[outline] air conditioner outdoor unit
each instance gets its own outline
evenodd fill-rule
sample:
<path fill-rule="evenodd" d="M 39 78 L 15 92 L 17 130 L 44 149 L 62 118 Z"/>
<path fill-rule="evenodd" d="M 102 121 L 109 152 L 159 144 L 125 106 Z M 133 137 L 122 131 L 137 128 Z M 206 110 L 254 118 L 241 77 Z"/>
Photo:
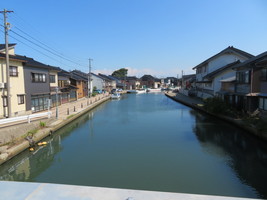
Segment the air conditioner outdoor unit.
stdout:
<path fill-rule="evenodd" d="M 0 83 L 0 89 L 4 89 L 5 87 L 5 83 Z"/>

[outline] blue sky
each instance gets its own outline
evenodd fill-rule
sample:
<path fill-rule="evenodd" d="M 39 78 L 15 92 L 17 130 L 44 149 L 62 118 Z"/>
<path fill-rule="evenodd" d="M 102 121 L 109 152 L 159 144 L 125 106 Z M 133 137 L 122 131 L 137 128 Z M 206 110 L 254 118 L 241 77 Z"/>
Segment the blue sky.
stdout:
<path fill-rule="evenodd" d="M 19 0 L 1 1 L 0 10 L 6 9 L 15 11 L 8 14 L 8 22 L 12 23 L 9 41 L 17 44 L 16 49 L 17 54 L 29 56 L 44 63 L 60 67 L 66 70 L 78 69 L 88 73 L 88 59 L 93 58 L 92 71 L 110 74 L 115 70 L 124 67 L 129 69 L 129 75 L 135 75 L 139 77 L 146 73 L 159 77 L 181 75 L 182 69 L 186 75 L 194 72 L 192 68 L 230 45 L 252 54 L 257 55 L 267 50 L 267 0 L 261 0 L 176 0 L 53 0 L 40 1 L 32 0 L 23 1 Z M 38 47 L 30 41 L 56 52 L 60 57 Z M 4 33 L 0 32 L 1 43 L 4 43 Z M 0 23 L 3 24 L 3 16 L 0 16 Z M 27 38 L 27 40 L 19 36 Z"/>

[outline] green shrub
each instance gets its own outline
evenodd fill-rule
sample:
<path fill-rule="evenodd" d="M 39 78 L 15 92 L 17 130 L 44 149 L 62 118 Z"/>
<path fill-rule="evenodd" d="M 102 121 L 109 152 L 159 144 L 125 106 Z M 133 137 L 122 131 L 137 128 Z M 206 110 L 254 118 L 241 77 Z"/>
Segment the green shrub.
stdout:
<path fill-rule="evenodd" d="M 40 122 L 40 127 L 43 128 L 46 126 L 46 123 L 41 121 Z"/>
<path fill-rule="evenodd" d="M 95 93 L 94 91 L 92 94 L 93 97 L 97 95 L 96 91 Z"/>
<path fill-rule="evenodd" d="M 236 117 L 238 113 L 232 106 L 225 102 L 221 99 L 217 97 L 212 97 L 214 98 L 208 98 L 204 100 L 204 109 L 211 113 L 216 114 L 220 114 L 233 117 Z"/>

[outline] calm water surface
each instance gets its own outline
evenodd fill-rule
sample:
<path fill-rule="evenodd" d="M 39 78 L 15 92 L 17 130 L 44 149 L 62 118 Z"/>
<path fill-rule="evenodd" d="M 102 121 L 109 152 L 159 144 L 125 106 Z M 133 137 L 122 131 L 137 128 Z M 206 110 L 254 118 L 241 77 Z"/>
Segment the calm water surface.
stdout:
<path fill-rule="evenodd" d="M 46 139 L 50 143 L 45 147 L 40 147 L 34 154 L 26 151 L 0 167 L 0 180 L 7 180 L 58 183 L 147 190 L 218 195 L 229 196 L 267 198 L 267 153 L 266 144 L 248 135 L 244 132 L 228 124 L 197 112 L 168 98 L 161 94 L 134 94 L 124 95 L 122 99 L 107 102 L 65 127 L 52 136 Z"/>

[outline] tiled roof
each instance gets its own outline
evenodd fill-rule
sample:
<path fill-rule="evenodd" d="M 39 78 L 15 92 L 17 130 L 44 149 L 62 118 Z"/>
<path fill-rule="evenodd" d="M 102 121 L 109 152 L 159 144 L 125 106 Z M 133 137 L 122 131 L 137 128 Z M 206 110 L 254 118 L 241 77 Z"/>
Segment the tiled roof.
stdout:
<path fill-rule="evenodd" d="M 109 81 L 113 81 L 115 80 L 106 75 L 99 73 L 100 74 L 97 74 L 105 80 Z"/>
<path fill-rule="evenodd" d="M 0 51 L 6 50 L 5 49 L 5 44 L 0 44 Z M 17 44 L 15 43 L 12 43 L 8 44 L 8 46 L 9 48 L 15 46 Z"/>
<path fill-rule="evenodd" d="M 58 67 L 56 67 L 44 64 L 35 60 L 32 58 L 20 55 L 9 55 L 10 60 L 14 60 L 19 61 L 23 63 L 25 63 L 26 66 L 30 66 L 34 67 L 43 68 L 50 70 L 60 71 L 62 70 Z M 5 59 L 5 55 L 6 56 L 4 53 L 0 53 L 0 59 Z"/>
<path fill-rule="evenodd" d="M 78 70 L 74 70 L 70 72 L 70 77 L 75 80 L 79 80 L 88 81 L 88 75 L 85 73 Z"/>
<path fill-rule="evenodd" d="M 156 79 L 152 76 L 150 75 L 143 75 L 140 79 L 143 81 L 152 81 L 150 80 L 154 81 Z"/>
<path fill-rule="evenodd" d="M 219 56 L 225 53 L 234 52 L 243 56 L 247 58 L 250 58 L 255 57 L 253 55 L 239 49 L 232 47 L 234 46 L 230 46 L 220 52 L 211 57 L 199 64 L 192 69 L 195 69 L 199 67 L 201 67 L 206 64 L 211 60 L 218 56 Z"/>
<path fill-rule="evenodd" d="M 245 65 L 249 64 L 251 68 L 252 66 L 252 64 L 260 63 L 261 62 L 265 59 L 267 58 L 267 51 L 264 52 L 258 55 L 243 62 L 234 67 L 234 69 L 244 66 L 247 66 Z"/>

